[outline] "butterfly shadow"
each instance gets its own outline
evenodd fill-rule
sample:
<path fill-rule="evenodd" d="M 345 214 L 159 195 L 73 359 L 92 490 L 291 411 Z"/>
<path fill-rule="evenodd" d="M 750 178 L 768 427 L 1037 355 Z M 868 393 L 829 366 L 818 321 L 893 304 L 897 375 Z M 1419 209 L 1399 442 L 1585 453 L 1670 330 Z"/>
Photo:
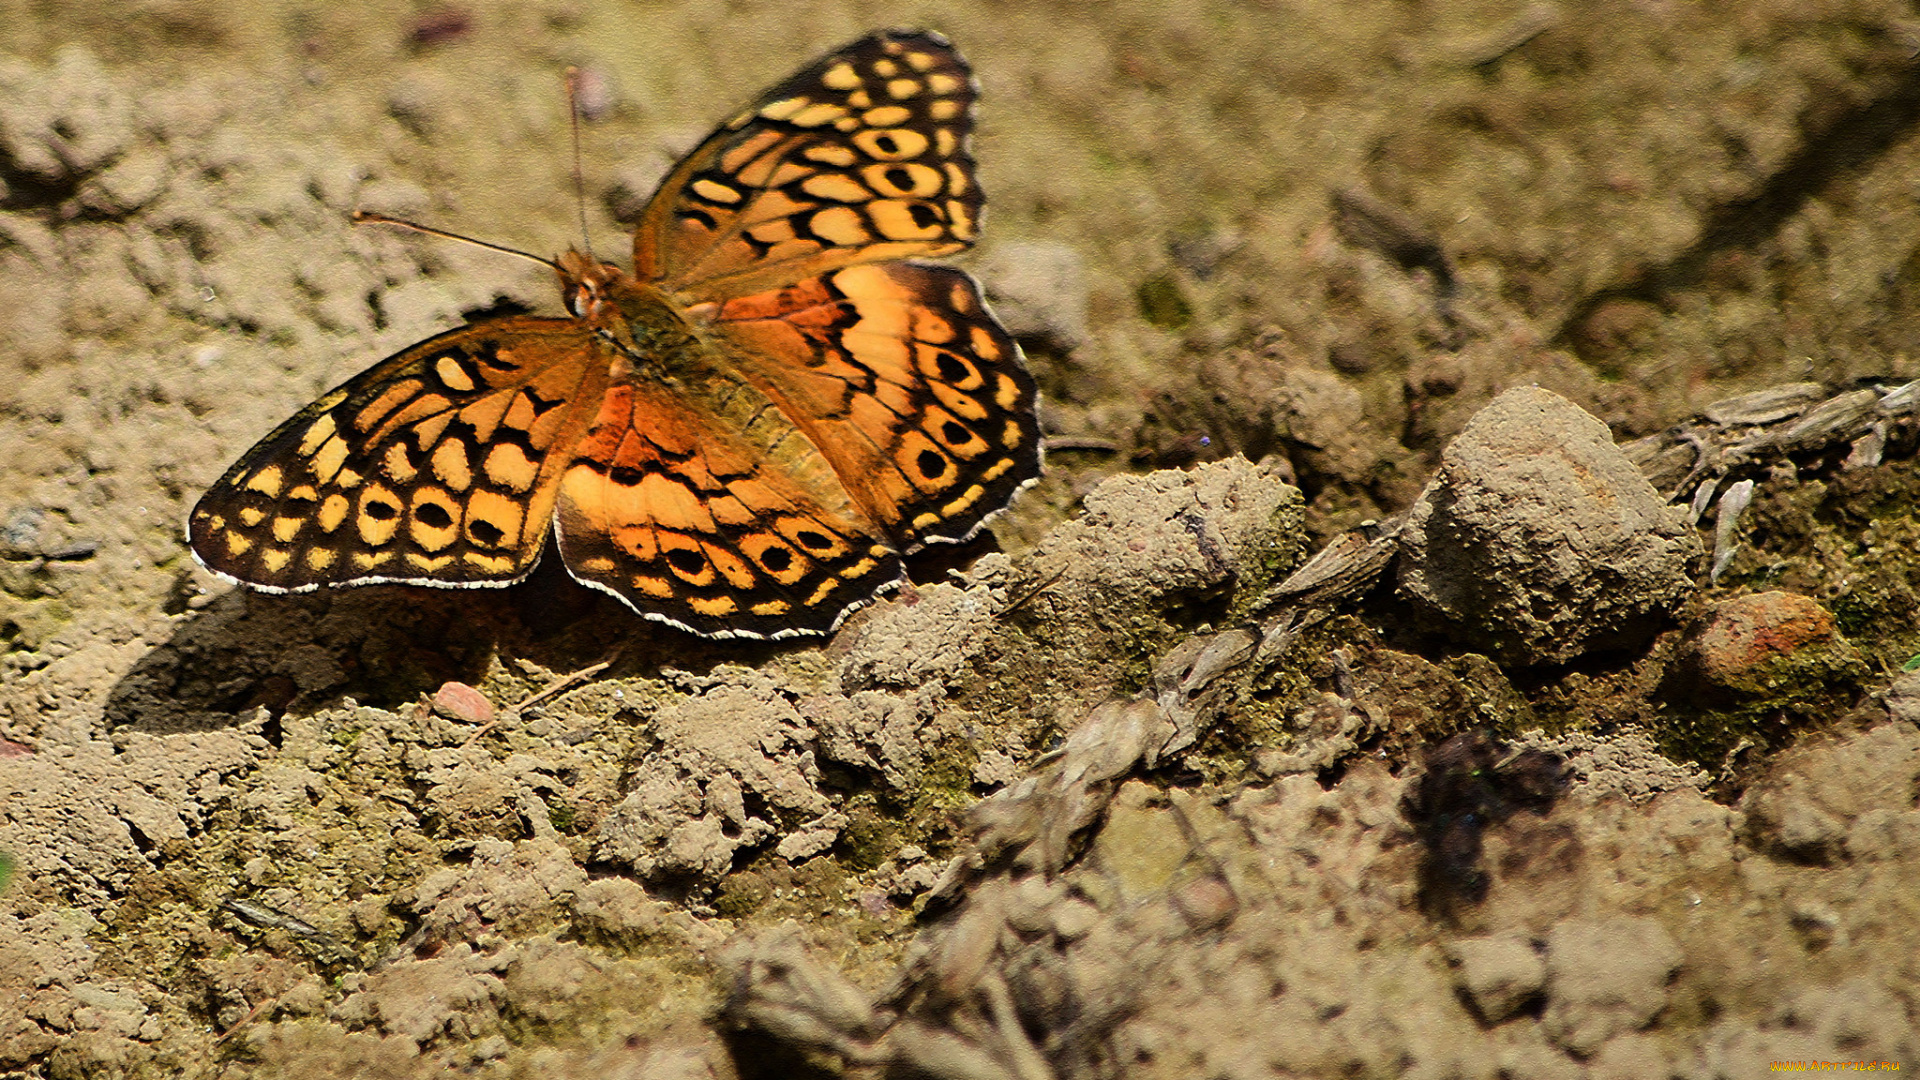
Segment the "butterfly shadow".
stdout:
<path fill-rule="evenodd" d="M 612 659 L 602 677 L 655 673 L 665 665 L 698 672 L 725 661 L 755 663 L 787 646 L 758 642 L 709 642 L 639 618 L 617 600 L 574 582 L 554 559 L 547 559 L 522 583 L 503 589 L 447 589 L 378 585 L 274 596 L 238 588 L 195 612 L 120 679 L 109 692 L 104 713 L 110 730 L 163 734 L 224 729 L 245 723 L 262 707 L 271 723 L 289 711 L 300 716 L 348 700 L 394 709 L 452 680 L 477 685 L 495 660 L 523 660 L 560 675 Z"/>

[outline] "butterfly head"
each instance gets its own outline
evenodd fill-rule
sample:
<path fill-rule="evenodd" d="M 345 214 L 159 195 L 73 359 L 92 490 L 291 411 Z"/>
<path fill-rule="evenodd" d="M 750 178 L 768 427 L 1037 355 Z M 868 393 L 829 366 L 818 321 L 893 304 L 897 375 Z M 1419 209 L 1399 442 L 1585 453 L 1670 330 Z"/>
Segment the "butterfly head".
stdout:
<path fill-rule="evenodd" d="M 602 323 L 617 306 L 613 296 L 627 276 L 615 265 L 597 260 L 575 249 L 570 249 L 559 257 L 555 265 L 560 281 L 565 305 L 570 313 L 588 322 Z"/>

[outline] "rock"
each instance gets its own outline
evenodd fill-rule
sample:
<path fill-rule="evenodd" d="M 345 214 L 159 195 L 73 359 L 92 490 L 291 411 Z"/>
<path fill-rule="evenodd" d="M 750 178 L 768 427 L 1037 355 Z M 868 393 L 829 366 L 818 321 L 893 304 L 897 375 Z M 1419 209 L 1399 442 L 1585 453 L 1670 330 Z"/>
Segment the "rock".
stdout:
<path fill-rule="evenodd" d="M 1914 831 L 1913 791 L 1920 782 L 1920 731 L 1904 722 L 1893 722 L 1839 742 L 1805 744 L 1783 753 L 1765 778 L 1748 789 L 1739 806 L 1746 816 L 1745 834 L 1754 845 L 1806 863 L 1828 864 L 1852 849 L 1854 822 L 1861 821 L 1859 855 L 1896 853 Z"/>
<path fill-rule="evenodd" d="M 1636 1033 L 1623 1035 L 1610 1040 L 1595 1054 L 1589 1069 L 1588 1080 L 1643 1080 L 1648 1077 L 1672 1075 L 1671 1062 L 1658 1041 L 1650 1036 Z"/>
<path fill-rule="evenodd" d="M 1886 704 L 1890 715 L 1895 719 L 1911 724 L 1920 724 L 1920 671 L 1898 675 L 1885 693 Z"/>
<path fill-rule="evenodd" d="M 1301 494 L 1270 470 L 1236 457 L 1186 470 L 1161 470 L 1142 476 L 1119 475 L 1106 480 L 1084 498 L 1085 514 L 1051 531 L 1019 569 L 1013 592 L 1032 595 L 1027 606 L 1038 614 L 1036 630 L 1059 640 L 1079 641 L 1090 655 L 1100 642 L 1164 633 L 1164 611 L 1233 589 L 1254 590 L 1295 559 L 1301 542 Z"/>
<path fill-rule="evenodd" d="M 417 135 L 430 141 L 437 137 L 446 135 L 452 125 L 450 100 L 458 95 L 457 89 L 447 80 L 428 73 L 409 70 L 396 80 L 389 93 L 387 103 L 389 114 Z"/>
<path fill-rule="evenodd" d="M 82 197 L 89 208 L 110 216 L 129 214 L 152 203 L 165 191 L 171 180 L 172 165 L 165 155 L 151 147 L 144 146 L 135 148 L 89 181 Z"/>
<path fill-rule="evenodd" d="M 1865 674 L 1864 663 L 1852 646 L 1837 632 L 1832 615 L 1816 600 L 1795 594 L 1775 591 L 1731 597 L 1717 604 L 1703 630 L 1689 642 L 1692 664 L 1705 690 L 1751 697 L 1767 696 L 1790 684 L 1818 683 Z"/>
<path fill-rule="evenodd" d="M 1330 371 L 1281 365 L 1269 402 L 1274 435 L 1310 455 L 1313 465 L 1349 482 L 1363 481 L 1377 465 L 1380 451 L 1368 444 L 1367 403 L 1356 384 Z"/>
<path fill-rule="evenodd" d="M 423 800 L 428 817 L 436 829 L 448 835 L 470 838 L 490 837 L 507 840 L 517 839 L 525 834 L 516 797 L 521 787 L 503 770 L 482 765 L 478 767 L 459 767 L 434 776 L 435 782 L 428 790 Z"/>
<path fill-rule="evenodd" d="M 1920 1050 L 1920 1039 L 1906 1006 L 1887 988 L 1857 975 L 1837 985 L 1817 985 L 1782 993 L 1758 1024 L 1731 1022 L 1723 1018 L 1704 1033 L 1696 1053 L 1698 1064 L 1686 1075 L 1735 1077 L 1752 1061 L 1830 1062 L 1834 1071 L 1845 1069 L 1844 1062 L 1909 1062 Z"/>
<path fill-rule="evenodd" d="M 1668 976 L 1681 964 L 1684 955 L 1663 926 L 1652 919 L 1619 917 L 1598 920 L 1570 919 L 1557 924 L 1548 935 L 1546 964 L 1548 1004 L 1541 1021 L 1551 1041 L 1577 1055 L 1587 1056 L 1617 1034 L 1645 1027 L 1666 1004 Z"/>
<path fill-rule="evenodd" d="M 1526 936 L 1516 932 L 1454 941 L 1447 946 L 1448 959 L 1456 966 L 1456 982 L 1469 996 L 1482 1017 L 1489 1023 L 1497 1023 L 1512 1015 L 1543 988 L 1546 977 L 1545 961 Z"/>
<path fill-rule="evenodd" d="M 1438 630 L 1462 644 L 1517 664 L 1561 663 L 1593 650 L 1632 647 L 1651 635 L 1664 615 L 1694 590 L 1688 567 L 1702 555 L 1699 542 L 1680 511 L 1665 504 L 1632 463 L 1614 446 L 1605 426 L 1561 397 L 1535 387 L 1508 391 L 1480 412 L 1443 454 L 1438 471 L 1412 510 L 1401 539 L 1400 590 Z"/>
<path fill-rule="evenodd" d="M 1807 987 L 1792 994 L 1779 1008 L 1778 1019 L 1784 1025 L 1811 1032 L 1830 1049 L 1819 1056 L 1826 1059 L 1895 1061 L 1912 1060 L 1920 1048 L 1920 1032 L 1908 1019 L 1910 1006 L 1904 1007 L 1896 993 L 1866 977 L 1854 976 L 1836 985 Z"/>
<path fill-rule="evenodd" d="M 482 693 L 472 686 L 455 681 L 449 681 L 442 684 L 432 697 L 431 702 L 433 708 L 442 715 L 452 719 L 478 724 L 490 723 L 495 717 L 495 707 Z"/>
<path fill-rule="evenodd" d="M 1920 810 L 1881 808 L 1868 811 L 1855 820 L 1846 837 L 1846 852 L 1854 860 L 1902 861 L 1920 859 Z"/>
<path fill-rule="evenodd" d="M 600 822 L 595 838 L 598 857 L 628 864 L 644 879 L 678 876 L 691 881 L 715 883 L 730 870 L 735 852 L 776 836 L 799 836 L 782 853 L 795 860 L 822 851 L 846 823 L 819 790 L 812 732 L 772 680 L 749 671 L 719 673 L 695 695 L 660 709 L 649 720 L 660 745 L 634 764 L 631 790 Z"/>
<path fill-rule="evenodd" d="M 93 173 L 119 157 L 133 139 L 132 107 L 127 97 L 89 50 L 77 44 L 60 49 L 50 70 L 44 72 L 11 60 L 0 67 L 0 155 L 8 159 L 12 167 L 42 182 L 62 183 Z"/>
<path fill-rule="evenodd" d="M 418 1045 L 444 1034 L 468 1038 L 493 1015 L 494 1003 L 504 996 L 501 981 L 485 969 L 485 958 L 474 955 L 468 946 L 458 945 L 436 957 L 398 966 L 366 977 L 364 989 L 347 997 L 333 1011 L 333 1018 L 351 1027 L 376 1027 L 388 1035 L 399 1035 Z"/>

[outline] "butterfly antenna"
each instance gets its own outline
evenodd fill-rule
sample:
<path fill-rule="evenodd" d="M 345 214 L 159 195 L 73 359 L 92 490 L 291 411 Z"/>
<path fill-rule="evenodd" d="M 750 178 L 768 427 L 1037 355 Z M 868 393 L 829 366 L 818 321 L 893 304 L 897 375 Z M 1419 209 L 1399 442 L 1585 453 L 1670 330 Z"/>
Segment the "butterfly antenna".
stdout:
<path fill-rule="evenodd" d="M 593 257 L 587 217 L 582 163 L 581 112 L 579 101 L 579 84 L 581 72 L 577 66 L 569 66 L 565 73 L 565 83 L 569 108 L 572 139 L 573 161 L 572 177 L 581 228 L 583 247 L 589 257 Z"/>
<path fill-rule="evenodd" d="M 396 226 L 428 235 L 452 240 L 534 261 L 552 269 L 558 269 L 553 261 L 523 251 L 377 213 L 363 210 L 356 210 L 351 219 L 357 224 L 379 224 Z"/>

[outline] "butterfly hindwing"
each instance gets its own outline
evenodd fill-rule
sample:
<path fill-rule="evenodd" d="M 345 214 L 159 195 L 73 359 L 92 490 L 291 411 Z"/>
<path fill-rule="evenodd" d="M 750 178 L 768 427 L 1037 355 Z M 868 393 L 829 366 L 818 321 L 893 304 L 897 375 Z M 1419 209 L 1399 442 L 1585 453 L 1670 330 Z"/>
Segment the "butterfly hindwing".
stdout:
<path fill-rule="evenodd" d="M 968 146 L 975 90 L 969 69 L 944 38 L 925 32 L 889 31 L 870 36 L 830 54 L 778 86 L 715 132 L 672 171 L 651 201 L 635 234 L 635 275 L 702 302 L 748 295 L 857 263 L 954 253 L 974 241 L 982 203 Z"/>
<path fill-rule="evenodd" d="M 976 281 L 962 271 L 945 266 L 894 262 L 850 267 L 787 288 L 720 304 L 711 332 L 743 377 L 767 394 L 825 453 L 860 510 L 906 551 L 924 542 L 964 540 L 1041 472 L 1041 446 L 1035 411 L 1035 387 L 1016 344 L 987 308 Z"/>
<path fill-rule="evenodd" d="M 481 323 L 434 337 L 397 354 L 319 399 L 263 439 L 204 494 L 189 518 L 189 538 L 196 557 L 209 569 L 259 588 L 278 591 L 380 581 L 456 586 L 505 585 L 526 575 L 544 544 L 560 475 L 607 385 L 606 347 L 578 320 L 517 317 Z"/>
<path fill-rule="evenodd" d="M 831 471 L 811 444 L 748 387 L 737 385 L 717 366 L 677 389 L 657 380 L 633 379 L 612 387 L 561 486 L 555 541 L 571 575 L 621 598 L 643 615 L 711 637 L 777 637 L 830 631 L 851 610 L 900 578 L 900 559 L 876 535 L 833 503 Z M 731 410 L 715 404 L 720 397 L 745 406 Z"/>

